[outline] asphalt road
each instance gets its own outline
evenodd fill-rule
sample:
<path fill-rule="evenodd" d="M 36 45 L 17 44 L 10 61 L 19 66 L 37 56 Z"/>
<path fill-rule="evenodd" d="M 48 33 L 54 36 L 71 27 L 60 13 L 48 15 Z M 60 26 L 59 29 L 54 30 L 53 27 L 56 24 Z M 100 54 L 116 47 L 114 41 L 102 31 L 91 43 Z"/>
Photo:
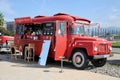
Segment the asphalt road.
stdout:
<path fill-rule="evenodd" d="M 119 52 L 120 54 L 120 48 L 112 48 L 112 52 Z"/>

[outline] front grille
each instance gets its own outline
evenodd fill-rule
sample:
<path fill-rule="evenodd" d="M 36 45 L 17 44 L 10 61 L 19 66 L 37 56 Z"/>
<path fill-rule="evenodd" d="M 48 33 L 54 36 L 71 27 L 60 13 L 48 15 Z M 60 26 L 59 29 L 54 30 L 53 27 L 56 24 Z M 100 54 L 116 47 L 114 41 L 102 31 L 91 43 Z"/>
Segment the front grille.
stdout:
<path fill-rule="evenodd" d="M 102 53 L 103 53 L 107 51 L 107 45 L 105 44 L 100 44 L 99 47 L 99 52 Z"/>

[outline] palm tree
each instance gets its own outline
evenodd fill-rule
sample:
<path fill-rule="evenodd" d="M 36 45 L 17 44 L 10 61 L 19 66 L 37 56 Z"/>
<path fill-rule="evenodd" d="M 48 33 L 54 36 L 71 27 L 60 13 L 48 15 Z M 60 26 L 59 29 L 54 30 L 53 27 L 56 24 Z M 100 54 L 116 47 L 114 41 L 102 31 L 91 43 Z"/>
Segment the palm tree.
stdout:
<path fill-rule="evenodd" d="M 4 17 L 2 13 L 0 13 L 0 27 L 3 27 L 4 23 Z"/>

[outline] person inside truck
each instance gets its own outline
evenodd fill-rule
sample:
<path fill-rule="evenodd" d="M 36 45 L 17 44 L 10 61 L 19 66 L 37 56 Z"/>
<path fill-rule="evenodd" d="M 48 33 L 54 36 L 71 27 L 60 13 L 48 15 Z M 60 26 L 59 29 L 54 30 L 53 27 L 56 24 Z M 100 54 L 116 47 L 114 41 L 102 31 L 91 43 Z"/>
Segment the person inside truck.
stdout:
<path fill-rule="evenodd" d="M 25 27 L 21 36 L 21 39 L 25 39 L 25 34 L 28 32 L 27 27 Z"/>
<path fill-rule="evenodd" d="M 24 29 L 24 33 L 25 35 L 28 31 L 27 27 L 25 27 Z"/>
<path fill-rule="evenodd" d="M 29 39 L 31 35 L 32 32 L 29 28 L 25 27 L 23 37 L 25 39 Z"/>
<path fill-rule="evenodd" d="M 30 39 L 32 31 L 31 33 L 31 31 L 27 31 L 25 34 L 25 39 Z"/>

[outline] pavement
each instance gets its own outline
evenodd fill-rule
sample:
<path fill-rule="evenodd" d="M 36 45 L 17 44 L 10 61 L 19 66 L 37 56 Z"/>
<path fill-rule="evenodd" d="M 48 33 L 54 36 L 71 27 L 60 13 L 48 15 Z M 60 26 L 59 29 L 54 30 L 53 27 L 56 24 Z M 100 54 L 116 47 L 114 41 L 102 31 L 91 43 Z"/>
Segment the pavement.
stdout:
<path fill-rule="evenodd" d="M 110 64 L 119 65 L 120 65 L 120 54 L 113 54 L 113 57 L 111 57 L 107 58 L 107 59 Z"/>
<path fill-rule="evenodd" d="M 119 52 L 120 54 L 120 48 L 112 48 L 112 52 Z"/>
<path fill-rule="evenodd" d="M 40 66 L 35 62 L 27 63 L 20 59 L 18 60 L 10 59 L 10 56 L 8 55 L 1 55 L 0 53 L 0 80 L 120 80 L 120 78 L 113 77 L 106 75 L 90 72 L 83 70 L 79 70 L 69 67 L 64 67 L 63 72 L 63 73 L 58 72 L 61 71 L 60 67 L 60 63 L 54 64 L 49 64 L 45 67 Z"/>
<path fill-rule="evenodd" d="M 120 54 L 113 54 L 113 56 L 108 58 L 108 62 L 111 64 L 120 65 Z M 120 53 L 120 48 L 112 48 L 112 52 Z"/>

